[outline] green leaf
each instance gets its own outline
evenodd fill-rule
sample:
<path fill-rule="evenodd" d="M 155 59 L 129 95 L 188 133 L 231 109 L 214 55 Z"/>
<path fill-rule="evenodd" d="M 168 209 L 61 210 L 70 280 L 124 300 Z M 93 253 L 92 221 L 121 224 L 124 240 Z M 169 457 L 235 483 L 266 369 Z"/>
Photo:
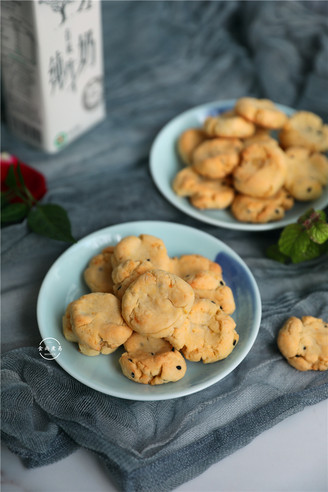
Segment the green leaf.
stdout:
<path fill-rule="evenodd" d="M 22 220 L 27 216 L 29 208 L 23 203 L 14 203 L 6 206 L 2 209 L 1 214 L 1 225 L 8 224 L 8 223 L 17 222 Z"/>
<path fill-rule="evenodd" d="M 71 225 L 66 211 L 58 205 L 52 204 L 46 204 L 42 205 L 38 205 L 28 213 L 28 225 L 32 231 L 43 236 L 66 242 L 76 242 L 71 233 Z"/>
<path fill-rule="evenodd" d="M 298 240 L 302 241 L 302 236 L 305 236 L 308 242 L 310 239 L 306 234 L 303 227 L 299 224 L 292 224 L 287 226 L 286 226 L 282 232 L 278 242 L 279 247 L 280 251 L 286 255 L 291 256 L 296 244 L 297 245 Z"/>
<path fill-rule="evenodd" d="M 284 264 L 289 260 L 288 256 L 283 253 L 279 250 L 279 248 L 278 244 L 274 244 L 274 245 L 269 246 L 266 251 L 266 256 L 269 258 Z"/>
<path fill-rule="evenodd" d="M 27 188 L 26 187 L 23 175 L 21 169 L 20 165 L 18 162 L 16 169 L 18 177 L 20 183 L 23 188 Z"/>
<path fill-rule="evenodd" d="M 11 196 L 11 192 L 9 191 L 4 191 L 6 192 L 1 191 L 1 209 L 2 209 L 10 203 L 9 197 Z"/>
<path fill-rule="evenodd" d="M 10 189 L 16 189 L 17 187 L 16 175 L 15 173 L 14 166 L 12 165 L 10 165 L 8 169 L 7 175 L 5 181 L 5 185 Z"/>
<path fill-rule="evenodd" d="M 321 253 L 320 246 L 309 239 L 309 240 L 306 244 L 302 244 L 303 248 L 295 248 L 295 249 L 292 253 L 291 258 L 293 263 L 298 263 L 304 261 L 310 260 L 320 256 Z"/>
<path fill-rule="evenodd" d="M 315 242 L 315 243 L 322 244 L 328 239 L 328 225 L 327 223 L 318 222 L 314 224 L 313 224 L 311 228 L 307 231 L 309 236 L 311 240 Z"/>

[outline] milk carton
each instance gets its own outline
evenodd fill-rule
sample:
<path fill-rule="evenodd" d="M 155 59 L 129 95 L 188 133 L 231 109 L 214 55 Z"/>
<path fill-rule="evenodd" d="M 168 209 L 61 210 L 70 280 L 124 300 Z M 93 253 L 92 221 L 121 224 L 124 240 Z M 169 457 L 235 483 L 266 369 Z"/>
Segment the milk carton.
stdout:
<path fill-rule="evenodd" d="M 9 126 L 15 134 L 26 141 L 48 152 L 56 152 L 96 124 L 105 118 L 104 82 L 101 18 L 101 0 L 46 0 L 18 1 L 12 0 L 1 2 L 2 16 L 1 24 L 2 36 L 2 74 L 4 91 L 5 113 Z"/>

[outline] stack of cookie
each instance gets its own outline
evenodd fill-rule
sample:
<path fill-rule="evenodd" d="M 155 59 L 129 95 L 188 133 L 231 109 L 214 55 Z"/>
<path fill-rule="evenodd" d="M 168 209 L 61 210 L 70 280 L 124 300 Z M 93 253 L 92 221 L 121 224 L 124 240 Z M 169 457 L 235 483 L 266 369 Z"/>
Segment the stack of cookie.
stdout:
<path fill-rule="evenodd" d="M 234 217 L 241 222 L 261 223 L 280 220 L 293 205 L 295 200 L 310 201 L 318 198 L 328 182 L 328 158 L 322 153 L 328 151 L 328 128 L 317 115 L 304 111 L 297 112 L 288 118 L 271 100 L 246 97 L 238 100 L 231 111 L 207 118 L 201 128 L 189 128 L 178 137 L 177 152 L 185 167 L 177 173 L 172 185 L 175 192 L 182 197 L 188 197 L 192 205 L 200 209 L 225 209 L 229 207 Z M 274 139 L 273 134 L 278 132 L 278 136 Z"/>
<path fill-rule="evenodd" d="M 181 380 L 187 368 L 185 359 L 197 362 L 211 363 L 225 358 L 232 352 L 239 338 L 235 328 L 235 322 L 231 316 L 235 309 L 233 293 L 223 280 L 220 265 L 200 255 L 194 254 L 170 258 L 162 240 L 150 235 L 124 237 L 115 247 L 110 246 L 91 259 L 84 273 L 84 279 L 91 292 L 70 303 L 63 317 L 63 333 L 67 340 L 78 344 L 80 352 L 86 355 L 110 354 L 123 344 L 125 351 L 119 360 L 123 375 L 136 382 L 153 385 Z"/>

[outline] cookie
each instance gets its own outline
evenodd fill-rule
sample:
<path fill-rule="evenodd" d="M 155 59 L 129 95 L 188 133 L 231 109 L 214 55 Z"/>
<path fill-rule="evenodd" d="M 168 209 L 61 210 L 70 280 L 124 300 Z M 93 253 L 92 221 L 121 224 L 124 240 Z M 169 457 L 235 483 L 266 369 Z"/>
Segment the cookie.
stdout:
<path fill-rule="evenodd" d="M 71 318 L 71 307 L 72 303 L 70 303 L 67 307 L 64 315 L 62 319 L 62 325 L 63 333 L 67 341 L 74 342 L 78 342 L 78 338 L 75 334 L 72 329 Z"/>
<path fill-rule="evenodd" d="M 220 115 L 216 117 L 209 117 L 204 121 L 203 128 L 205 133 L 210 137 L 240 138 L 247 138 L 255 133 L 255 125 L 251 122 L 247 121 L 239 115 L 232 115 L 227 114 L 223 115 Z"/>
<path fill-rule="evenodd" d="M 78 343 L 80 352 L 86 355 L 108 354 L 113 352 L 131 336 L 132 331 L 126 324 L 121 315 L 120 308 L 120 302 L 115 296 L 109 293 L 91 293 L 83 296 L 69 304 L 63 319 L 63 333 L 67 340 Z"/>
<path fill-rule="evenodd" d="M 222 278 L 222 270 L 221 266 L 217 263 L 201 255 L 197 254 L 186 254 L 179 257 L 175 257 L 171 259 L 170 270 L 173 273 L 186 280 L 189 277 L 203 271 L 208 271 L 213 272 Z"/>
<path fill-rule="evenodd" d="M 177 148 L 178 154 L 183 163 L 187 165 L 191 165 L 192 159 L 192 155 L 197 146 L 201 144 L 204 140 L 208 139 L 208 137 L 201 128 L 191 128 L 186 130 L 179 136 L 177 144 Z"/>
<path fill-rule="evenodd" d="M 328 367 L 328 323 L 319 318 L 308 316 L 304 316 L 300 319 L 296 317 L 289 317 L 279 331 L 277 341 L 279 350 L 291 366 L 301 371 L 314 370 L 325 371 Z"/>
<path fill-rule="evenodd" d="M 126 352 L 120 357 L 119 362 L 123 373 L 126 377 L 135 382 L 145 384 L 156 385 L 171 382 L 175 382 L 183 378 L 186 372 L 186 364 L 185 360 L 179 351 L 175 350 L 168 342 L 160 338 L 154 338 L 143 335 L 134 332 L 124 345 Z"/>
<path fill-rule="evenodd" d="M 241 222 L 258 223 L 265 223 L 280 220 L 285 216 L 285 212 L 293 207 L 294 203 L 293 197 L 284 189 L 280 189 L 274 196 L 267 198 L 262 198 L 252 197 L 242 194 L 237 194 L 231 206 L 231 211 L 234 217 Z"/>
<path fill-rule="evenodd" d="M 323 187 L 327 185 L 328 181 L 328 158 L 322 154 L 317 152 L 313 153 L 308 149 L 300 147 L 291 147 L 286 150 L 287 162 L 287 174 L 284 186 L 293 197 L 300 201 L 307 201 L 316 199 L 322 195 Z"/>
<path fill-rule="evenodd" d="M 180 171 L 176 176 L 173 182 L 173 188 L 178 196 L 189 197 L 191 202 L 196 208 L 203 209 L 223 209 L 228 207 L 231 203 L 234 197 L 235 193 L 230 181 L 228 178 L 216 179 L 209 179 L 202 176 L 195 172 L 192 168 L 188 167 Z"/>
<path fill-rule="evenodd" d="M 328 125 L 323 123 L 322 119 L 317 115 L 313 113 L 305 111 L 300 111 L 293 114 L 286 123 L 279 135 L 279 141 L 282 147 L 285 148 L 298 146 L 306 148 L 313 152 L 326 152 L 328 149 Z"/>
<path fill-rule="evenodd" d="M 260 143 L 271 144 L 277 146 L 279 145 L 277 140 L 270 135 L 270 131 L 266 129 L 257 128 L 257 129 L 254 135 L 248 138 L 244 139 L 243 140 L 244 147 L 246 147 L 252 144 L 256 143 Z"/>
<path fill-rule="evenodd" d="M 113 293 L 112 271 L 112 267 L 111 258 L 113 253 L 114 247 L 110 246 L 102 250 L 100 254 L 94 256 L 90 261 L 88 265 L 83 274 L 85 281 L 91 292 L 96 292 Z"/>
<path fill-rule="evenodd" d="M 269 144 L 255 143 L 245 148 L 241 154 L 241 160 L 239 166 L 233 171 L 233 180 L 235 189 L 241 193 L 250 196 L 263 198 L 274 196 L 283 185 L 286 177 L 286 158 L 284 153 L 279 147 Z"/>
<path fill-rule="evenodd" d="M 123 296 L 122 301 L 122 315 L 129 327 L 138 333 L 156 337 L 162 337 L 169 336 L 173 329 L 184 321 L 192 306 L 194 301 L 194 291 L 186 282 L 176 275 L 162 270 L 154 270 L 148 271 L 141 275 L 128 287 Z"/>
<path fill-rule="evenodd" d="M 258 126 L 270 129 L 281 129 L 287 120 L 286 114 L 277 108 L 275 104 L 271 100 L 265 99 L 260 99 L 249 97 L 237 99 L 237 101 L 234 108 L 237 114 Z"/>
<path fill-rule="evenodd" d="M 190 203 L 196 208 L 203 210 L 207 209 L 220 210 L 225 209 L 230 206 L 234 198 L 235 193 L 232 187 L 226 185 L 223 179 L 220 183 L 219 180 L 214 180 L 217 182 L 209 183 L 205 189 L 194 194 L 190 198 Z"/>
<path fill-rule="evenodd" d="M 185 197 L 191 196 L 196 193 L 198 188 L 202 182 L 205 178 L 201 176 L 194 170 L 190 167 L 186 167 L 178 172 L 175 177 L 172 183 L 172 187 L 175 192 L 178 196 Z"/>
<path fill-rule="evenodd" d="M 223 312 L 215 302 L 208 299 L 195 299 L 195 302 L 184 324 L 174 330 L 168 340 L 175 348 L 180 349 L 185 358 L 188 360 L 197 362 L 202 360 L 205 363 L 211 363 L 226 358 L 232 351 L 239 340 L 239 336 L 235 329 L 236 324 L 233 318 Z"/>
<path fill-rule="evenodd" d="M 195 150 L 192 157 L 192 165 L 194 170 L 199 174 L 208 178 L 217 179 L 222 178 L 231 173 L 238 163 L 239 161 L 239 153 L 243 146 L 241 140 L 234 138 L 230 139 L 224 138 L 214 138 L 210 140 L 207 140 L 198 146 Z"/>
<path fill-rule="evenodd" d="M 233 294 L 231 288 L 227 286 L 222 278 L 222 275 L 212 271 L 200 271 L 192 275 L 185 277 L 185 280 L 193 289 L 197 298 L 202 298 L 211 300 L 218 304 L 221 310 L 228 314 L 232 314 L 235 310 L 235 303 Z"/>
<path fill-rule="evenodd" d="M 114 268 L 127 260 L 134 260 L 139 261 L 150 260 L 155 268 L 166 270 L 169 264 L 169 258 L 164 242 L 160 239 L 154 236 L 146 234 L 141 234 L 139 237 L 131 235 L 124 238 L 116 245 L 113 252 L 112 261 L 113 268 Z"/>
<path fill-rule="evenodd" d="M 147 271 L 154 269 L 154 266 L 149 259 L 142 261 L 127 260 L 115 267 L 112 274 L 113 280 L 113 293 L 121 300 L 126 290 L 132 282 L 138 278 L 139 276 Z"/>

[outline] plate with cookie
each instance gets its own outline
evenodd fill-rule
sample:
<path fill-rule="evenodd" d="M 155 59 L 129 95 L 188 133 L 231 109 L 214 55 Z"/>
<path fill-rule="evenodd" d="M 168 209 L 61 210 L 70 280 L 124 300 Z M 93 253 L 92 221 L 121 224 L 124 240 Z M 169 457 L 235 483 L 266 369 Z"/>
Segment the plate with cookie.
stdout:
<path fill-rule="evenodd" d="M 265 99 L 245 97 L 236 100 L 218 101 L 199 106 L 182 113 L 165 125 L 153 142 L 150 153 L 150 170 L 154 183 L 167 200 L 186 214 L 206 223 L 232 229 L 260 231 L 284 227 L 294 222 L 310 208 L 323 209 L 328 203 L 328 127 L 319 116 L 308 111 L 296 110 Z"/>
<path fill-rule="evenodd" d="M 261 300 L 257 285 L 252 274 L 241 258 L 229 247 L 213 236 L 188 226 L 169 222 L 139 221 L 110 226 L 85 237 L 69 248 L 56 260 L 44 279 L 38 296 L 37 317 L 42 339 L 56 339 L 62 350 L 55 359 L 70 375 L 87 386 L 109 395 L 130 400 L 160 400 L 176 398 L 197 392 L 217 383 L 237 368 L 252 348 L 258 333 L 261 317 Z"/>

